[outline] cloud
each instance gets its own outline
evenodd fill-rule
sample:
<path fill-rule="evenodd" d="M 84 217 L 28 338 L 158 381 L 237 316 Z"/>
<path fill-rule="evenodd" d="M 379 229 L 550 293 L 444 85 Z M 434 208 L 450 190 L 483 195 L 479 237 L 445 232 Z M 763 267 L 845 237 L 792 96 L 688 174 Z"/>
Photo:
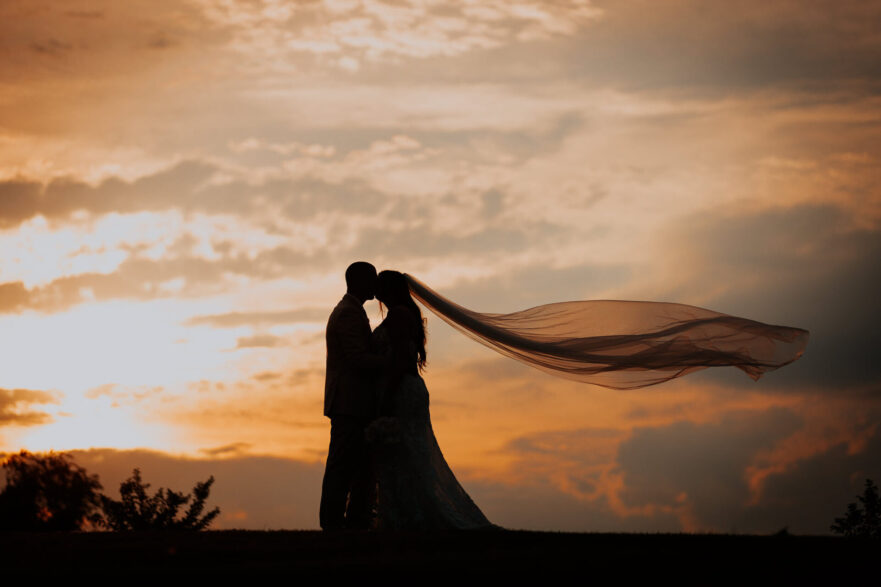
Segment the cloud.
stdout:
<path fill-rule="evenodd" d="M 537 474 L 529 481 L 518 483 L 499 483 L 476 479 L 463 481 L 464 487 L 489 520 L 506 528 L 561 532 L 677 532 L 681 530 L 678 520 L 670 513 L 660 512 L 648 515 L 619 516 L 605 498 L 586 500 L 564 491 L 552 480 Z"/>
<path fill-rule="evenodd" d="M 506 477 L 517 480 L 522 483 L 530 483 L 537 479 L 543 479 L 557 487 L 559 491 L 585 501 L 606 503 L 609 491 L 608 473 L 617 447 L 626 434 L 623 430 L 588 428 L 577 430 L 554 430 L 538 432 L 514 438 L 506 443 L 500 452 L 515 458 Z"/>
<path fill-rule="evenodd" d="M 788 526 L 791 532 L 827 533 L 834 519 L 844 514 L 848 503 L 855 502 L 857 494 L 862 494 L 865 479 L 881 480 L 881 432 L 876 425 L 874 433 L 861 450 L 855 450 L 847 443 L 838 444 L 828 450 L 799 461 L 785 471 L 770 476 L 763 481 L 760 501 L 747 510 L 745 516 L 752 525 L 761 520 L 766 524 L 775 524 L 781 527 Z"/>
<path fill-rule="evenodd" d="M 840 393 L 841 385 L 860 386 L 880 381 L 881 371 L 875 352 L 881 342 L 877 326 L 881 321 L 881 308 L 876 301 L 881 298 L 881 230 L 860 227 L 856 218 L 840 206 L 800 204 L 745 213 L 707 212 L 692 215 L 675 223 L 675 229 L 661 234 L 672 238 L 667 258 L 680 268 L 665 274 L 669 281 L 667 298 L 683 300 L 700 292 L 706 297 L 697 305 L 707 305 L 719 311 L 771 323 L 801 327 L 811 331 L 811 338 L 804 356 L 793 364 L 767 376 L 769 381 L 791 388 L 827 386 L 828 393 Z"/>
<path fill-rule="evenodd" d="M 263 218 L 275 214 L 292 221 L 306 222 L 321 214 L 344 211 L 348 216 L 377 214 L 401 196 L 379 191 L 364 178 L 352 177 L 358 170 L 341 168 L 331 173 L 333 180 L 320 179 L 307 173 L 271 177 L 255 182 L 244 180 L 241 173 L 230 178 L 230 171 L 217 165 L 199 160 L 187 160 L 129 182 L 112 176 L 95 185 L 76 179 L 65 177 L 53 179 L 46 184 L 20 179 L 0 181 L 0 228 L 14 227 L 38 215 L 51 219 L 70 220 L 77 211 L 99 216 L 112 213 L 123 214 L 177 210 L 187 213 L 196 212 L 215 215 L 230 214 L 245 218 Z"/>
<path fill-rule="evenodd" d="M 322 3 L 298 4 L 296 9 L 277 7 L 270 16 L 259 4 L 240 3 L 223 10 L 206 10 L 209 15 L 235 35 L 234 45 L 240 50 L 277 58 L 265 61 L 268 68 L 283 55 L 292 60 L 297 54 L 311 55 L 320 62 L 355 71 L 359 62 L 394 63 L 404 58 L 418 59 L 436 56 L 454 56 L 503 45 L 571 35 L 582 25 L 598 17 L 601 12 L 586 2 L 564 0 L 552 3 L 534 2 L 511 3 L 493 0 L 476 4 L 469 2 L 445 2 L 442 6 L 410 1 L 392 3 L 368 1 L 344 5 Z"/>
<path fill-rule="evenodd" d="M 44 42 L 34 42 L 30 45 L 32 50 L 38 53 L 54 56 L 60 56 L 70 51 L 73 47 L 68 43 L 54 39 L 49 39 Z"/>
<path fill-rule="evenodd" d="M 0 183 L 0 219 L 5 227 L 14 226 L 38 214 L 50 218 L 66 218 L 76 211 L 85 211 L 93 214 L 122 213 L 162 210 L 178 207 L 189 208 L 186 203 L 198 198 L 198 188 L 208 180 L 217 168 L 198 161 L 185 161 L 165 170 L 128 182 L 115 178 L 109 178 L 94 186 L 78 180 L 69 178 L 54 179 L 45 185 L 38 182 L 14 180 Z M 222 200 L 213 204 L 219 208 L 223 208 Z"/>
<path fill-rule="evenodd" d="M 243 255 L 227 255 L 215 261 L 190 256 L 156 260 L 134 257 L 125 261 L 113 272 L 108 274 L 88 273 L 55 279 L 46 285 L 27 290 L 21 282 L 0 284 L 0 312 L 19 312 L 25 309 L 34 309 L 44 312 L 58 312 L 85 301 L 103 301 L 115 299 L 128 299 L 149 300 L 159 298 L 208 295 L 224 291 L 226 280 L 229 275 L 240 275 L 260 279 L 284 276 L 293 267 L 317 267 L 319 261 L 281 246 L 258 254 L 256 258 L 250 259 Z"/>
<path fill-rule="evenodd" d="M 151 64 L 151 60 L 138 52 L 139 41 L 147 39 L 160 27 L 173 34 L 179 34 L 204 42 L 216 37 L 217 31 L 208 29 L 206 21 L 193 4 L 161 0 L 154 1 L 134 0 L 123 5 L 107 0 L 72 0 L 61 6 L 50 1 L 36 0 L 24 2 L 10 1 L 0 6 L 0 36 L 6 40 L 0 51 L 0 78 L 17 74 L 33 79 L 51 72 L 56 74 L 56 79 L 91 76 L 102 78 L 126 72 L 125 64 L 136 60 L 141 68 Z M 59 53 L 75 52 L 77 56 L 76 67 L 49 69 L 40 61 L 41 57 L 57 57 Z M 30 57 L 21 50 L 25 46 L 31 46 L 36 54 Z"/>
<path fill-rule="evenodd" d="M 240 456 L 251 448 L 252 448 L 252 445 L 248 443 L 238 442 L 218 447 L 202 449 L 201 452 L 207 456 L 217 458 L 217 457 Z"/>
<path fill-rule="evenodd" d="M 312 322 L 322 322 L 326 320 L 328 315 L 328 309 L 319 307 L 310 307 L 283 311 L 261 312 L 231 312 L 222 314 L 195 316 L 187 320 L 186 325 L 196 326 L 201 325 L 208 325 L 221 328 L 233 328 L 241 326 L 254 326 L 271 325 L 287 323 Z"/>
<path fill-rule="evenodd" d="M 799 85 L 824 93 L 831 91 L 833 79 L 848 84 L 863 79 L 865 91 L 870 92 L 878 79 L 877 56 L 879 42 L 871 23 L 881 17 L 879 6 L 857 0 L 812 3 L 809 7 L 795 0 L 788 0 L 771 4 L 757 0 L 739 2 L 736 6 L 708 5 L 698 0 L 668 1 L 648 15 L 639 4 L 613 0 L 596 3 L 603 11 L 604 18 L 580 33 L 569 57 L 575 61 L 579 77 L 591 83 L 616 83 L 619 87 L 722 91 L 790 85 Z"/>
<path fill-rule="evenodd" d="M 872 25 L 879 17 L 878 6 L 858 0 L 813 3 L 808 7 L 796 0 L 786 0 L 772 4 L 758 0 L 738 1 L 737 6 L 709 5 L 699 0 L 664 1 L 648 14 L 640 4 L 622 0 L 594 0 L 589 7 L 595 11 L 594 18 L 572 19 L 570 31 L 526 42 L 497 42 L 460 53 L 427 55 L 419 59 L 401 59 L 385 68 L 368 61 L 359 71 L 359 79 L 398 84 L 403 80 L 425 83 L 493 83 L 529 92 L 544 88 L 563 78 L 581 87 L 610 88 L 639 93 L 666 93 L 678 96 L 732 96 L 744 91 L 798 88 L 814 96 L 846 93 L 854 95 L 877 95 L 879 41 Z"/>
<path fill-rule="evenodd" d="M 51 416 L 43 412 L 26 410 L 26 406 L 37 404 L 54 404 L 59 402 L 55 394 L 46 391 L 23 389 L 0 389 L 0 426 L 36 426 L 52 422 Z"/>
<path fill-rule="evenodd" d="M 761 412 L 734 412 L 726 414 L 718 423 L 699 424 L 683 421 L 657 428 L 638 428 L 618 447 L 617 466 L 624 484 L 619 497 L 626 506 L 640 508 L 652 507 L 677 513 L 685 531 L 700 530 L 762 532 L 768 531 L 767 527 L 745 527 L 744 512 L 751 497 L 746 475 L 747 469 L 763 451 L 767 451 L 800 428 L 802 421 L 796 414 L 784 408 L 774 408 Z"/>
<path fill-rule="evenodd" d="M 259 334 L 249 337 L 241 337 L 237 339 L 236 349 L 251 348 L 271 348 L 285 345 L 285 338 L 268 334 Z"/>
<path fill-rule="evenodd" d="M 108 383 L 88 389 L 82 396 L 88 399 L 97 399 L 101 397 L 109 397 L 113 402 L 114 407 L 131 404 L 148 400 L 154 399 L 158 394 L 162 394 L 165 389 L 161 386 L 148 386 L 144 385 L 136 386 L 126 386 L 113 383 Z"/>
<path fill-rule="evenodd" d="M 551 247 L 575 235 L 572 230 L 555 223 L 525 218 L 508 204 L 506 192 L 499 187 L 462 194 L 445 193 L 441 198 L 382 192 L 363 180 L 345 177 L 336 182 L 312 177 L 270 177 L 257 182 L 224 179 L 223 167 L 193 159 L 128 182 L 113 176 L 95 185 L 68 178 L 54 179 L 47 184 L 18 180 L 0 181 L 0 216 L 9 228 L 8 237 L 25 236 L 58 252 L 53 261 L 64 274 L 48 276 L 51 265 L 44 263 L 40 272 L 24 260 L 9 271 L 15 277 L 0 286 L 0 311 L 19 312 L 29 308 L 51 313 L 85 301 L 209 295 L 218 293 L 240 277 L 264 281 L 323 270 L 330 264 L 345 264 L 357 256 L 403 267 L 415 266 L 419 260 L 457 256 L 485 260 L 504 257 L 539 246 Z M 397 134 L 390 142 L 374 141 L 365 152 L 397 153 L 420 144 Z M 66 255 L 60 247 L 72 248 Z"/>

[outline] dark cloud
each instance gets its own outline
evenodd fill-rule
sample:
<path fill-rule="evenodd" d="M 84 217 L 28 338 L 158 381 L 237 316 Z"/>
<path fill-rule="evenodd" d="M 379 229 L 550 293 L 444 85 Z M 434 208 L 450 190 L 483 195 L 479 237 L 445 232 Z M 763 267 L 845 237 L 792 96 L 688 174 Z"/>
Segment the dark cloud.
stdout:
<path fill-rule="evenodd" d="M 21 282 L 0 283 L 0 313 L 16 313 L 28 308 L 44 312 L 59 312 L 86 300 L 134 299 L 147 300 L 168 297 L 196 297 L 224 291 L 227 286 L 227 277 L 231 274 L 260 279 L 271 279 L 290 275 L 293 269 L 302 275 L 325 266 L 326 252 L 320 250 L 314 255 L 307 255 L 282 246 L 259 252 L 253 259 L 244 254 L 227 253 L 215 261 L 189 255 L 155 260 L 134 255 L 126 260 L 113 272 L 108 274 L 88 273 L 59 278 L 45 285 L 28 290 Z M 165 288 L 166 284 L 183 278 L 181 288 Z M 303 320 L 318 314 L 316 309 L 301 313 Z M 288 322 L 291 317 L 282 312 L 276 317 Z M 229 316 L 227 323 L 235 322 L 235 314 Z M 206 324 L 211 317 L 203 317 Z M 224 322 L 222 315 L 216 320 Z"/>
<path fill-rule="evenodd" d="M 333 184 L 316 178 L 276 179 L 259 184 L 252 184 L 239 180 L 222 183 L 210 183 L 211 179 L 224 171 L 219 167 L 199 160 L 189 160 L 130 182 L 111 177 L 94 186 L 73 178 L 55 179 L 46 184 L 18 179 L 0 182 L 0 228 L 14 226 L 39 214 L 51 219 L 64 219 L 78 211 L 86 211 L 95 215 L 149 211 L 180 210 L 185 212 L 226 213 L 247 217 L 266 211 L 267 205 L 275 207 L 284 217 L 302 222 L 323 213 L 344 212 L 348 215 L 361 214 L 373 215 L 382 212 L 394 196 L 381 193 L 362 180 L 352 178 Z"/>
<path fill-rule="evenodd" d="M 55 179 L 45 185 L 36 182 L 16 181 L 0 182 L 0 221 L 3 226 L 14 226 L 38 214 L 50 219 L 67 217 L 74 212 L 82 210 L 97 214 L 163 210 L 179 206 L 186 207 L 187 201 L 193 198 L 197 187 L 211 177 L 217 169 L 201 162 L 189 161 L 132 182 L 126 182 L 116 178 L 109 178 L 95 186 L 70 178 Z"/>
<path fill-rule="evenodd" d="M 31 79 L 50 76 L 54 83 L 82 79 L 102 80 L 128 74 L 134 69 L 142 73 L 157 62 L 139 50 L 137 39 L 149 38 L 159 25 L 169 34 L 186 36 L 201 43 L 204 49 L 225 36 L 223 32 L 210 24 L 200 7 L 172 0 L 131 0 L 123 5 L 111 0 L 70 0 L 61 5 L 49 0 L 0 2 L 0 36 L 4 41 L 0 48 L 0 79 Z M 67 51 L 76 46 L 76 67 L 60 68 L 39 67 L 40 62 L 47 54 L 54 57 L 58 50 Z M 85 89 L 74 83 L 66 88 L 70 92 L 58 92 L 60 99 L 76 99 Z M 29 55 L 24 48 L 32 48 Z"/>
<path fill-rule="evenodd" d="M 89 273 L 59 278 L 46 285 L 30 290 L 15 282 L 0 284 L 0 312 L 17 312 L 27 308 L 56 312 L 82 301 L 86 291 L 97 300 L 124 298 L 147 299 L 172 295 L 183 296 L 211 294 L 226 286 L 226 277 L 231 274 L 263 279 L 278 278 L 347 263 L 352 258 L 371 258 L 382 265 L 407 269 L 417 259 L 479 254 L 489 258 L 500 258 L 539 246 L 551 246 L 572 237 L 572 229 L 541 221 L 513 222 L 504 215 L 505 193 L 498 189 L 485 192 L 480 209 L 491 217 L 483 228 L 464 233 L 438 231 L 433 225 L 433 218 L 445 211 L 432 202 L 413 202 L 405 196 L 380 193 L 362 181 L 350 180 L 334 184 L 313 178 L 268 181 L 258 186 L 235 181 L 216 185 L 209 180 L 222 170 L 214 165 L 198 161 L 186 161 L 171 168 L 128 182 L 112 177 L 95 186 L 71 179 L 56 179 L 46 185 L 19 180 L 0 182 L 0 225 L 14 226 L 38 214 L 54 219 L 64 219 L 81 209 L 96 214 L 179 209 L 186 212 L 229 213 L 247 217 L 253 213 L 264 216 L 273 204 L 280 215 L 302 222 L 321 215 L 332 215 L 328 246 L 308 253 L 283 245 L 260 252 L 255 257 L 235 252 L 232 242 L 211 243 L 222 258 L 211 260 L 193 255 L 196 239 L 187 233 L 171 246 L 167 257 L 158 260 L 141 256 L 147 245 L 129 246 L 130 257 L 110 274 Z M 352 235 L 346 224 L 353 215 L 371 215 L 376 220 Z M 454 199 L 442 206 L 457 208 L 470 204 Z M 311 310 L 302 314 L 301 319 L 325 319 Z M 182 290 L 167 287 L 168 283 L 182 278 Z M 402 227 L 395 223 L 403 218 L 411 220 Z M 273 316 L 281 321 L 293 317 Z"/>
<path fill-rule="evenodd" d="M 38 202 L 43 188 L 40 183 L 17 180 L 0 181 L 0 222 L 2 227 L 14 226 L 38 213 Z"/>
<path fill-rule="evenodd" d="M 166 49 L 174 46 L 178 43 L 165 34 L 160 33 L 152 36 L 147 42 L 147 47 L 153 49 Z"/>
<path fill-rule="evenodd" d="M 219 447 L 204 449 L 199 451 L 209 457 L 215 457 L 238 456 L 246 452 L 253 446 L 250 443 L 238 442 Z"/>
<path fill-rule="evenodd" d="M 29 298 L 29 293 L 21 281 L 0 284 L 0 313 L 16 312 L 28 306 Z"/>
<path fill-rule="evenodd" d="M 679 221 L 671 234 L 677 241 L 671 256 L 683 255 L 694 270 L 689 278 L 669 293 L 670 300 L 685 299 L 690 293 L 715 284 L 725 284 L 725 292 L 710 302 L 713 309 L 770 323 L 800 327 L 811 331 L 811 338 L 804 356 L 794 363 L 766 376 L 767 381 L 790 388 L 828 386 L 829 393 L 838 393 L 841 385 L 863 386 L 881 379 L 881 363 L 876 359 L 881 340 L 881 231 L 855 228 L 850 214 L 833 205 L 800 205 L 740 215 L 704 213 Z"/>
<path fill-rule="evenodd" d="M 619 81 L 631 87 L 660 86 L 672 88 L 709 86 L 719 88 L 763 87 L 790 83 L 809 84 L 816 82 L 847 81 L 863 78 L 874 83 L 881 80 L 878 56 L 879 44 L 873 23 L 881 17 L 880 6 L 859 0 L 803 2 L 788 0 L 771 4 L 760 0 L 751 0 L 734 5 L 708 4 L 699 0 L 682 0 L 666 3 L 648 14 L 641 5 L 619 0 L 597 1 L 597 6 L 605 10 L 604 18 L 573 40 L 583 76 Z"/>
<path fill-rule="evenodd" d="M 588 21 L 574 35 L 524 43 L 516 43 L 479 51 L 479 60 L 473 52 L 453 57 L 440 56 L 403 62 L 392 68 L 366 63 L 359 76 L 388 83 L 447 82 L 505 83 L 520 87 L 540 88 L 564 79 L 596 87 L 615 87 L 627 90 L 667 90 L 677 93 L 721 93 L 773 87 L 796 87 L 817 94 L 832 94 L 843 90 L 876 96 L 881 89 L 881 44 L 875 30 L 881 14 L 878 4 L 861 0 L 820 0 L 807 3 L 796 0 L 769 3 L 762 0 L 748 0 L 732 5 L 691 0 L 675 0 L 655 5 L 649 12 L 643 3 L 620 0 L 596 0 L 591 5 L 604 11 L 600 18 Z"/>
<path fill-rule="evenodd" d="M 45 424 L 52 421 L 52 417 L 43 412 L 29 411 L 25 407 L 36 404 L 58 403 L 55 395 L 49 392 L 39 390 L 19 389 L 0 389 L 0 426 L 31 426 Z"/>
<path fill-rule="evenodd" d="M 463 485 L 475 502 L 492 522 L 511 529 L 582 532 L 676 532 L 682 529 L 674 515 L 668 513 L 622 516 L 615 511 L 604 497 L 593 499 L 580 498 L 563 491 L 545 475 L 536 475 L 530 480 L 517 483 L 503 483 L 478 480 L 464 480 Z"/>
<path fill-rule="evenodd" d="M 279 372 L 268 371 L 264 371 L 254 375 L 254 379 L 258 381 L 273 381 L 278 379 L 282 377 L 283 373 Z"/>
<path fill-rule="evenodd" d="M 701 528 L 718 531 L 767 532 L 778 528 L 765 524 L 748 526 L 744 513 L 751 498 L 746 476 L 747 470 L 760 452 L 768 450 L 800 428 L 802 420 L 788 409 L 773 408 L 762 412 L 735 412 L 727 414 L 718 423 L 704 424 L 680 422 L 657 428 L 636 428 L 630 438 L 621 443 L 618 450 L 617 465 L 624 481 L 624 487 L 620 495 L 623 502 L 630 506 L 644 507 L 650 505 L 673 509 L 686 508 L 688 514 Z"/>
<path fill-rule="evenodd" d="M 839 444 L 824 452 L 798 462 L 783 472 L 770 475 L 763 483 L 760 502 L 745 511 L 744 518 L 750 526 L 763 523 L 768 527 L 788 527 L 793 533 L 828 533 L 834 519 L 844 514 L 848 503 L 857 501 L 855 496 L 863 492 L 865 479 L 869 478 L 879 483 L 881 479 L 881 434 L 877 429 L 866 445 L 857 451 L 846 443 Z"/>
<path fill-rule="evenodd" d="M 55 57 L 62 55 L 73 49 L 73 46 L 69 43 L 55 39 L 49 39 L 43 42 L 34 42 L 31 44 L 31 48 L 34 52 Z"/>

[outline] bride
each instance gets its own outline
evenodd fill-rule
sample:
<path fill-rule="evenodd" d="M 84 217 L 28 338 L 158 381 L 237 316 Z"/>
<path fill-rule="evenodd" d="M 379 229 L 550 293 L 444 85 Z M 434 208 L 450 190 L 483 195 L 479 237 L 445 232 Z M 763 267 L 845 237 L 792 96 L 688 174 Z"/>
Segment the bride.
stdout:
<path fill-rule="evenodd" d="M 382 530 L 473 529 L 494 527 L 474 503 L 459 483 L 444 459 L 432 429 L 429 411 L 429 393 L 420 374 L 426 365 L 425 325 L 419 308 L 411 296 L 407 280 L 403 274 L 395 271 L 381 271 L 377 278 L 376 297 L 388 310 L 386 318 L 373 332 L 375 350 L 392 357 L 391 364 L 380 384 L 379 417 L 366 429 L 367 439 L 373 446 L 377 485 L 375 527 Z"/>
<path fill-rule="evenodd" d="M 386 318 L 373 333 L 375 347 L 393 358 L 380 386 L 380 416 L 367 428 L 367 440 L 373 444 L 377 485 L 375 526 L 382 529 L 462 529 L 494 527 L 461 487 L 444 459 L 431 428 L 428 391 L 420 374 L 426 360 L 424 320 L 414 297 L 453 327 L 500 353 L 558 376 L 616 389 L 632 389 L 653 385 L 712 366 L 734 366 L 756 381 L 765 373 L 795 361 L 803 354 L 810 334 L 804 329 L 772 325 L 688 305 L 662 302 L 599 300 L 552 303 L 509 314 L 478 313 L 453 303 L 411 276 L 394 271 L 383 271 L 377 277 L 376 298 L 389 309 Z"/>

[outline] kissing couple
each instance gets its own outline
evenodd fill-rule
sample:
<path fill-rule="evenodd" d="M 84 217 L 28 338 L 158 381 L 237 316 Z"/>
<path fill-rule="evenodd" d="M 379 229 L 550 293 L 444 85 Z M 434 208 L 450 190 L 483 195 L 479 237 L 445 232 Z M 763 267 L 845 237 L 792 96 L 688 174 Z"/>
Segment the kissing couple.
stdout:
<path fill-rule="evenodd" d="M 323 530 L 355 529 L 404 530 L 478 529 L 494 527 L 462 488 L 444 459 L 433 432 L 429 412 L 429 394 L 421 374 L 426 364 L 425 323 L 419 307 L 412 298 L 405 274 L 395 271 L 377 272 L 372 264 L 355 261 L 345 272 L 347 292 L 331 313 L 326 330 L 327 352 L 324 413 L 331 421 L 331 435 L 320 504 L 320 524 Z M 375 297 L 387 310 L 386 317 L 372 333 L 363 304 Z"/>
<path fill-rule="evenodd" d="M 346 269 L 347 293 L 331 313 L 326 330 L 327 354 L 324 412 L 331 420 L 331 438 L 322 490 L 320 521 L 323 529 L 359 528 L 428 530 L 494 528 L 458 483 L 440 451 L 430 423 L 428 391 L 420 374 L 426 365 L 425 323 L 414 297 L 443 320 L 466 335 L 508 357 L 560 377 L 615 389 L 634 389 L 654 385 L 710 367 L 735 366 L 757 382 L 767 372 L 785 366 L 803 356 L 810 332 L 799 328 L 768 324 L 689 305 L 665 302 L 614 300 L 587 300 L 551 303 L 508 314 L 475 312 L 450 301 L 410 275 L 394 271 L 377 272 L 371 264 L 357 261 Z M 375 297 L 389 312 L 373 333 L 362 304 Z"/>

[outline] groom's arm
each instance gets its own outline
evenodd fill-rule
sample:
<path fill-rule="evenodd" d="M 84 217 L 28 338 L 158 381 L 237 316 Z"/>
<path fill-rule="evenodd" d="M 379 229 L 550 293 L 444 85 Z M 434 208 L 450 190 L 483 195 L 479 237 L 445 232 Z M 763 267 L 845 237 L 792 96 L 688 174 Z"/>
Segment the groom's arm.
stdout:
<path fill-rule="evenodd" d="M 373 352 L 370 346 L 370 330 L 369 323 L 364 323 L 365 318 L 355 311 L 348 311 L 341 315 L 337 325 L 338 338 L 341 350 L 346 362 L 356 369 L 371 370 L 381 370 L 387 368 L 389 361 L 385 356 Z"/>

